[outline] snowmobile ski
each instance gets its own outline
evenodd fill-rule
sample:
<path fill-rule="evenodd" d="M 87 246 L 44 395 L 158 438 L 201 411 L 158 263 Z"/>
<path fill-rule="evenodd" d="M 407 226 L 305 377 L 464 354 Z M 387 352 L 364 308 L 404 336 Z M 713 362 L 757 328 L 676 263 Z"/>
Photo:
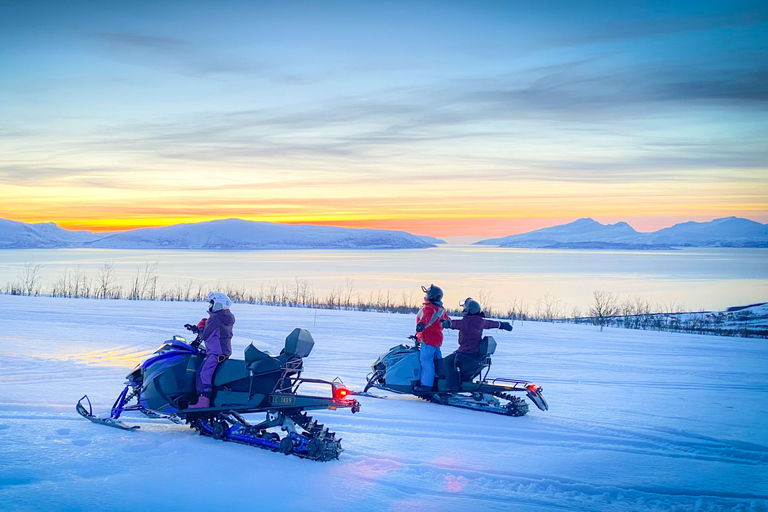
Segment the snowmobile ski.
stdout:
<path fill-rule="evenodd" d="M 116 419 L 111 418 L 100 418 L 93 415 L 90 401 L 85 394 L 76 405 L 76 410 L 80 415 L 94 423 L 131 431 L 139 429 L 141 426 L 129 426 Z M 89 409 L 87 411 L 82 404 L 83 399 L 87 400 Z"/>

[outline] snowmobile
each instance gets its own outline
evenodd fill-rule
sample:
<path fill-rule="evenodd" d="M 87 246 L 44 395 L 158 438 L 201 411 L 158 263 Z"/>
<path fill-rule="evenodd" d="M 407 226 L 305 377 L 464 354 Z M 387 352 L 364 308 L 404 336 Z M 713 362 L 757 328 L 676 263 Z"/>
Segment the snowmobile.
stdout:
<path fill-rule="evenodd" d="M 435 359 L 436 375 L 433 387 L 425 392 L 415 392 L 414 387 L 420 385 L 421 369 L 419 358 L 419 342 L 415 336 L 409 336 L 415 342 L 413 346 L 402 344 L 393 347 L 386 353 L 380 356 L 372 366 L 372 372 L 367 375 L 367 382 L 363 394 L 373 387 L 398 393 L 411 394 L 435 403 L 513 416 L 524 416 L 528 411 L 528 403 L 515 393 L 523 392 L 542 412 L 548 410 L 548 405 L 542 394 L 542 388 L 528 381 L 502 378 L 487 379 L 491 364 L 491 356 L 495 351 L 497 343 L 492 336 L 485 336 L 480 343 L 480 358 L 474 368 L 458 370 L 455 366 L 449 369 L 445 359 Z M 451 391 L 446 388 L 446 376 L 451 370 L 459 375 L 460 389 Z"/>
<path fill-rule="evenodd" d="M 198 399 L 195 387 L 196 376 L 204 358 L 200 335 L 189 345 L 181 335 L 167 341 L 128 375 L 125 387 L 113 404 L 109 418 L 95 417 L 87 394 L 77 404 L 76 409 L 79 414 L 95 423 L 131 430 L 140 428 L 126 425 L 119 419 L 123 412 L 138 411 L 152 418 L 167 419 L 176 423 L 186 423 L 200 434 L 320 461 L 338 459 L 343 447 L 333 433 L 306 414 L 307 410 L 350 408 L 354 414 L 361 407 L 339 380 L 332 382 L 301 377 L 303 362 L 314 346 L 314 340 L 307 330 L 296 328 L 286 337 L 284 349 L 277 356 L 261 351 L 251 344 L 244 350 L 244 360 L 228 359 L 219 365 L 213 380 L 214 389 L 210 408 L 189 408 Z M 315 396 L 299 394 L 301 385 L 330 389 L 330 396 Z M 248 423 L 243 414 L 265 412 L 266 419 L 257 423 Z M 276 429 L 284 431 L 286 435 L 277 434 Z M 194 333 L 197 329 L 193 326 L 187 326 Z"/>

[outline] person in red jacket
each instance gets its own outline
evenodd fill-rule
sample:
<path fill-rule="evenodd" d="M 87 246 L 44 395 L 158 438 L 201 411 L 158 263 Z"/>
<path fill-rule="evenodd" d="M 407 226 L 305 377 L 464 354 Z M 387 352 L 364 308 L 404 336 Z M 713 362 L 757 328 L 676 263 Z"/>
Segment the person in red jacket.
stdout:
<path fill-rule="evenodd" d="M 459 349 L 445 358 L 445 366 L 447 370 L 446 381 L 446 388 L 450 391 L 460 390 L 461 382 L 475 371 L 483 362 L 485 354 L 480 353 L 479 346 L 483 336 L 483 329 L 498 328 L 512 332 L 512 325 L 508 322 L 503 322 L 485 319 L 480 304 L 472 298 L 468 298 L 461 304 L 463 307 L 462 318 L 458 320 L 451 320 L 447 328 L 459 331 Z"/>
<path fill-rule="evenodd" d="M 421 380 L 420 385 L 414 386 L 414 392 L 423 393 L 431 392 L 434 385 L 435 373 L 434 359 L 442 359 L 440 348 L 443 341 L 443 327 L 450 327 L 450 319 L 442 306 L 443 291 L 433 284 L 428 288 L 421 286 L 426 295 L 424 303 L 417 314 L 417 339 L 421 342 L 420 347 Z"/>

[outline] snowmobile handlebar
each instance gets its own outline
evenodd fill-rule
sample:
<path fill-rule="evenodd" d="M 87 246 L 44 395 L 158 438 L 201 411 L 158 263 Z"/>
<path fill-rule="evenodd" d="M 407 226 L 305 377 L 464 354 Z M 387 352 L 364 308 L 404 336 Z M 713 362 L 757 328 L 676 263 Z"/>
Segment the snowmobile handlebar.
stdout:
<path fill-rule="evenodd" d="M 191 324 L 185 324 L 184 327 L 188 330 L 197 335 L 196 338 L 189 344 L 194 348 L 199 348 L 203 340 L 200 336 L 200 332 L 199 328 L 195 325 Z"/>
<path fill-rule="evenodd" d="M 414 341 L 414 346 L 418 348 L 421 342 L 419 340 L 416 334 L 408 336 L 408 340 L 409 339 Z"/>

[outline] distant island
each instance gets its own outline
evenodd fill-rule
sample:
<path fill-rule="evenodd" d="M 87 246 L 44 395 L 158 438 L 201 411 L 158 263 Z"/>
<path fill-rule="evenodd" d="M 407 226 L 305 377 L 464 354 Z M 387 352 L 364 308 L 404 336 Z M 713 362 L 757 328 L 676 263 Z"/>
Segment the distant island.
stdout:
<path fill-rule="evenodd" d="M 737 217 L 728 217 L 714 220 L 710 222 L 685 222 L 650 233 L 639 233 L 625 222 L 605 225 L 590 218 L 582 218 L 570 223 L 519 234 L 479 241 L 474 245 L 492 245 L 509 248 L 638 250 L 670 250 L 682 247 L 725 247 L 764 248 L 768 247 L 768 225 Z"/>
<path fill-rule="evenodd" d="M 53 223 L 40 223 L 32 224 L 0 219 L 0 249 L 59 248 L 159 249 L 236 250 L 290 249 L 418 249 L 434 247 L 444 241 L 431 237 L 423 237 L 400 231 L 308 225 L 294 225 L 233 219 L 218 220 L 206 222 L 181 224 L 155 228 L 145 228 L 116 233 L 94 233 L 86 231 L 70 231 L 62 228 Z"/>

